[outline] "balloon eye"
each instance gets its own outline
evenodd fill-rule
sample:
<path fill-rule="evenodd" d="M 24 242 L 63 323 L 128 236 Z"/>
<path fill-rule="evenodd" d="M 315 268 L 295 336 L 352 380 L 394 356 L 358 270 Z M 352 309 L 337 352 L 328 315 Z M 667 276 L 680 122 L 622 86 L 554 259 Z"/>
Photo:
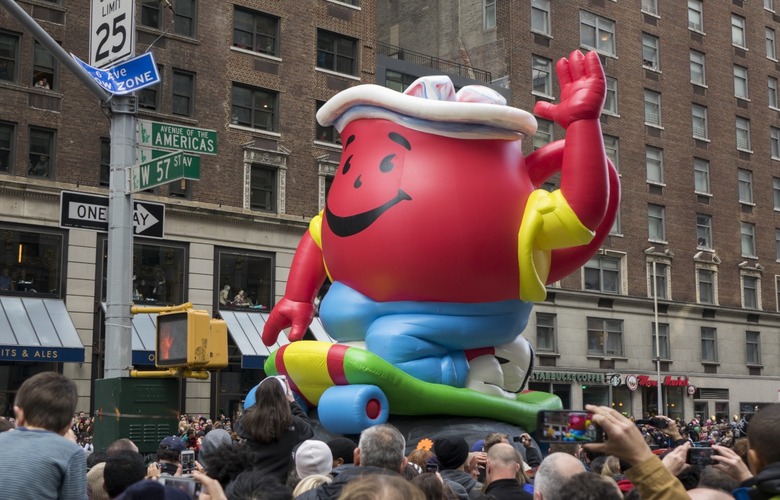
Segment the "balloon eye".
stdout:
<path fill-rule="evenodd" d="M 380 171 L 386 173 L 392 171 L 394 167 L 394 165 L 392 162 L 396 155 L 395 154 L 391 154 L 382 159 L 380 166 Z"/>
<path fill-rule="evenodd" d="M 343 174 L 347 174 L 351 167 L 351 160 L 353 156 L 354 155 L 350 155 L 345 162 L 342 172 Z"/>
<path fill-rule="evenodd" d="M 360 174 L 356 179 L 354 183 L 354 188 L 358 188 L 361 187 L 362 183 L 361 176 Z"/>

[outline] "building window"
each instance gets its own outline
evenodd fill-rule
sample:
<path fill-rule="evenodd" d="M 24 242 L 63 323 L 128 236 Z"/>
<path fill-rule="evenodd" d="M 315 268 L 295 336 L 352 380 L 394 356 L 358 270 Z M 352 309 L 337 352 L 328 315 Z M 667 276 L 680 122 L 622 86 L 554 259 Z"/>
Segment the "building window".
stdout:
<path fill-rule="evenodd" d="M 770 127 L 770 141 L 771 157 L 776 160 L 780 160 L 780 129 L 774 127 Z"/>
<path fill-rule="evenodd" d="M 584 11 L 580 11 L 580 44 L 586 47 L 603 53 L 611 56 L 615 56 L 615 22 L 597 15 Z"/>
<path fill-rule="evenodd" d="M 276 113 L 278 93 L 274 91 L 258 88 L 238 85 L 234 84 L 232 90 L 232 124 L 270 131 L 276 131 L 277 121 Z"/>
<path fill-rule="evenodd" d="M 707 107 L 693 103 L 692 108 L 692 127 L 693 137 L 699 139 L 708 140 L 708 112 Z"/>
<path fill-rule="evenodd" d="M 174 19 L 174 31 L 176 34 L 188 37 L 194 37 L 196 34 L 196 4 L 195 0 L 176 0 L 175 4 Z"/>
<path fill-rule="evenodd" d="M 172 114 L 184 116 L 193 116 L 194 112 L 194 74 L 173 70 Z"/>
<path fill-rule="evenodd" d="M 749 365 L 761 365 L 760 333 L 757 331 L 746 331 L 746 363 Z"/>
<path fill-rule="evenodd" d="M 495 29 L 496 25 L 496 0 L 484 0 L 484 6 L 483 10 L 484 14 L 484 26 L 485 30 Z"/>
<path fill-rule="evenodd" d="M 740 117 L 736 117 L 736 127 L 737 149 L 749 152 L 751 151 L 750 128 L 750 122 L 748 119 Z"/>
<path fill-rule="evenodd" d="M 31 127 L 29 132 L 30 138 L 28 160 L 28 175 L 32 176 L 52 178 L 54 171 L 54 161 L 55 131 L 46 129 Z"/>
<path fill-rule="evenodd" d="M 316 140 L 324 142 L 335 143 L 341 143 L 340 135 L 337 131 L 333 125 L 325 127 L 317 123 L 316 128 L 317 139 Z M 326 103 L 323 101 L 317 101 L 317 111 Z"/>
<path fill-rule="evenodd" d="M 0 122 L 0 172 L 10 172 L 12 164 L 15 156 L 14 151 L 15 127 L 13 124 Z"/>
<path fill-rule="evenodd" d="M 270 167 L 258 165 L 251 165 L 250 209 L 270 212 L 276 212 L 277 186 L 277 169 Z"/>
<path fill-rule="evenodd" d="M 33 86 L 37 88 L 48 89 L 57 89 L 58 83 L 58 65 L 57 61 L 54 57 L 43 45 L 36 41 L 34 46 L 33 69 Z"/>
<path fill-rule="evenodd" d="M 273 305 L 274 295 L 274 273 L 275 264 L 273 255 L 237 249 L 216 248 L 215 264 L 218 268 L 216 291 L 218 290 L 216 301 L 218 309 L 228 309 L 250 311 L 267 311 Z M 239 295 L 241 291 L 245 292 Z"/>
<path fill-rule="evenodd" d="M 743 222 L 740 223 L 741 241 L 741 255 L 744 257 L 756 257 L 755 240 L 755 225 L 751 223 Z"/>
<path fill-rule="evenodd" d="M 64 234 L 37 227 L 27 230 L 21 229 L 17 226 L 1 225 L 0 229 L 3 235 L 4 243 L 0 248 L 0 258 L 3 264 L 0 274 L 0 295 L 9 292 L 19 294 L 62 298 L 63 294 L 62 288 L 64 268 L 64 256 L 63 252 Z"/>
<path fill-rule="evenodd" d="M 688 0 L 688 25 L 689 29 L 699 32 L 703 32 L 703 6 L 701 0 Z"/>
<path fill-rule="evenodd" d="M 547 35 L 551 35 L 550 22 L 550 0 L 532 0 L 531 5 L 531 30 Z"/>
<path fill-rule="evenodd" d="M 752 173 L 751 171 L 743 169 L 738 169 L 738 190 L 740 203 L 749 204 L 753 204 Z"/>
<path fill-rule="evenodd" d="M 617 81 L 616 79 L 608 76 L 606 78 L 606 94 L 605 103 L 603 108 L 603 112 L 614 115 L 618 115 Z"/>
<path fill-rule="evenodd" d="M 588 355 L 605 356 L 623 356 L 623 320 L 587 317 L 587 331 Z"/>
<path fill-rule="evenodd" d="M 644 93 L 644 104 L 645 124 L 659 127 L 662 125 L 661 116 L 661 93 L 646 89 L 645 88 Z"/>
<path fill-rule="evenodd" d="M 711 327 L 701 327 L 701 357 L 703 362 L 718 362 L 718 357 L 717 346 L 716 329 Z"/>
<path fill-rule="evenodd" d="M 778 107 L 778 79 L 770 76 L 768 79 L 768 103 L 770 108 L 777 109 Z"/>
<path fill-rule="evenodd" d="M 621 292 L 620 259 L 607 256 L 600 255 L 592 258 L 584 265 L 584 289 L 591 290 L 607 293 L 613 293 L 617 294 Z"/>
<path fill-rule="evenodd" d="M 747 46 L 746 42 L 745 25 L 745 18 L 734 14 L 733 13 L 731 17 L 732 33 L 732 44 L 741 48 L 746 48 Z"/>
<path fill-rule="evenodd" d="M 643 58 L 643 67 L 657 71 L 660 71 L 659 54 L 659 41 L 658 37 L 645 33 L 642 34 Z"/>
<path fill-rule="evenodd" d="M 537 125 L 537 130 L 533 137 L 533 149 L 536 150 L 547 144 L 553 142 L 553 128 L 554 124 L 552 121 L 541 119 L 537 119 L 538 127 Z"/>
<path fill-rule="evenodd" d="M 665 241 L 665 209 L 663 206 L 652 204 L 648 204 L 648 237 L 650 241 L 656 241 L 661 242 Z"/>
<path fill-rule="evenodd" d="M 776 229 L 775 231 L 776 239 L 776 261 L 780 263 L 780 229 Z"/>
<path fill-rule="evenodd" d="M 141 241 L 136 237 L 133 246 L 133 302 L 147 304 L 162 304 L 173 305 L 185 302 L 187 286 L 186 280 L 187 274 L 186 264 L 188 260 L 187 249 L 185 245 L 152 243 Z M 106 298 L 106 277 L 104 273 L 102 296 Z M 104 259 L 108 259 L 107 238 L 104 245 Z"/>
<path fill-rule="evenodd" d="M 400 92 L 404 92 L 416 79 L 416 77 L 412 75 L 388 69 L 385 73 L 385 86 L 393 90 Z"/>
<path fill-rule="evenodd" d="M 664 175 L 663 174 L 663 151 L 662 149 L 649 146 L 646 146 L 646 164 L 647 182 L 657 184 L 663 184 Z"/>
<path fill-rule="evenodd" d="M 652 335 L 651 333 L 653 359 L 659 358 L 663 360 L 670 360 L 669 337 L 669 333 L 670 327 L 668 323 L 658 323 L 657 334 L 658 332 L 658 343 L 656 344 L 656 323 L 651 321 Z M 658 350 L 655 348 L 658 344 Z M 657 354 L 660 350 L 660 356 Z"/>
<path fill-rule="evenodd" d="M 697 283 L 699 303 L 708 304 L 715 304 L 716 302 L 715 298 L 716 284 L 716 274 L 714 270 L 702 268 L 697 268 Z"/>
<path fill-rule="evenodd" d="M 694 158 L 695 193 L 711 195 L 710 184 L 710 170 L 709 161 L 702 159 Z"/>
<path fill-rule="evenodd" d="M 749 99 L 748 90 L 748 69 L 742 66 L 735 65 L 733 66 L 734 86 L 734 93 L 737 98 L 745 99 Z"/>
<path fill-rule="evenodd" d="M 649 289 L 649 296 L 654 297 L 657 290 L 657 298 L 660 299 L 665 300 L 669 298 L 668 290 L 669 290 L 668 284 L 669 270 L 670 266 L 666 263 L 662 263 L 657 261 L 648 261 Z"/>
<path fill-rule="evenodd" d="M 235 7 L 234 11 L 233 34 L 233 45 L 236 47 L 274 56 L 278 56 L 278 40 L 279 18 L 262 13 L 246 9 Z"/>
<path fill-rule="evenodd" d="M 552 96 L 552 79 L 551 75 L 552 71 L 552 61 L 548 59 L 536 56 L 532 56 L 533 63 L 532 72 L 533 92 L 545 96 Z"/>
<path fill-rule="evenodd" d="M 705 54 L 692 50 L 690 52 L 690 73 L 691 83 L 703 86 L 707 85 L 706 84 L 705 59 Z"/>
<path fill-rule="evenodd" d="M 641 0 L 641 11 L 656 16 L 658 15 L 658 7 L 657 0 Z"/>
<path fill-rule="evenodd" d="M 759 295 L 760 287 L 760 279 L 756 276 L 742 274 L 741 278 L 742 280 L 742 298 L 743 308 L 750 309 L 759 309 L 760 299 Z"/>
<path fill-rule="evenodd" d="M 774 0 L 764 0 L 764 8 L 769 11 L 774 12 Z"/>
<path fill-rule="evenodd" d="M 780 178 L 773 177 L 772 185 L 773 189 L 773 206 L 774 210 L 780 210 Z"/>
<path fill-rule="evenodd" d="M 19 53 L 19 36 L 10 33 L 0 32 L 0 80 L 17 82 L 17 72 Z"/>
<path fill-rule="evenodd" d="M 697 248 L 709 250 L 713 249 L 712 238 L 712 219 L 710 215 L 704 214 L 696 214 L 697 242 Z"/>
<path fill-rule="evenodd" d="M 607 158 L 612 162 L 615 168 L 619 171 L 619 140 L 617 137 L 608 135 L 603 135 L 604 146 Z"/>
<path fill-rule="evenodd" d="M 324 30 L 318 30 L 317 35 L 317 67 L 343 74 L 353 75 L 357 74 L 356 62 L 357 44 L 355 39 Z"/>
<path fill-rule="evenodd" d="M 141 0 L 141 25 L 157 29 L 161 29 L 162 17 L 162 9 L 163 3 L 158 0 Z"/>
<path fill-rule="evenodd" d="M 180 179 L 173 182 L 167 183 L 168 189 L 168 196 L 172 197 L 190 199 L 192 195 L 192 181 L 185 179 Z"/>
<path fill-rule="evenodd" d="M 554 314 L 536 312 L 536 330 L 537 336 L 535 346 L 537 351 L 548 352 L 557 352 L 556 333 L 556 315 Z"/>
<path fill-rule="evenodd" d="M 158 88 L 162 89 L 162 82 L 164 73 L 162 67 L 158 65 L 158 72 L 160 76 L 160 84 L 150 86 L 140 90 L 137 92 L 138 98 L 138 107 L 145 110 L 156 111 L 158 110 L 160 105 Z"/>
<path fill-rule="evenodd" d="M 111 147 L 109 138 L 100 138 L 99 151 L 100 158 L 99 159 L 99 184 L 102 186 L 110 186 L 110 159 Z"/>
<path fill-rule="evenodd" d="M 766 54 L 769 59 L 773 60 L 777 60 L 776 43 L 776 37 L 775 30 L 767 27 L 765 31 Z"/>

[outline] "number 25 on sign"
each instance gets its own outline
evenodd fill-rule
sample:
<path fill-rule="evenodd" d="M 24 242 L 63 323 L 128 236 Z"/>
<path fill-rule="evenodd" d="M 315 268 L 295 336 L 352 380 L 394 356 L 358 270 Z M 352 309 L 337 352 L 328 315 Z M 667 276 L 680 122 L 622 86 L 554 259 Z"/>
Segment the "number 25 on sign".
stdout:
<path fill-rule="evenodd" d="M 102 68 L 113 62 L 129 57 L 134 53 L 135 39 L 135 24 L 134 20 L 135 0 L 91 0 L 90 33 L 90 64 L 95 67 Z"/>
<path fill-rule="evenodd" d="M 133 193 L 161 185 L 184 177 L 183 153 L 180 151 L 156 158 L 151 161 L 131 167 L 129 174 L 129 191 Z"/>

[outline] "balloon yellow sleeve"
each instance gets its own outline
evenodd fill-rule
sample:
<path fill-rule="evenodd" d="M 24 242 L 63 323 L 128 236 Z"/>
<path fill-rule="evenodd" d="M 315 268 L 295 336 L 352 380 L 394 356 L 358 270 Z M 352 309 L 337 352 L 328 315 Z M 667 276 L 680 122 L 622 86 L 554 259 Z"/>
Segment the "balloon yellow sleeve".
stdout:
<path fill-rule="evenodd" d="M 317 245 L 320 249 L 322 248 L 321 237 L 322 222 L 323 210 L 318 215 L 314 216 L 310 222 L 309 227 L 309 231 L 312 238 Z"/>
<path fill-rule="evenodd" d="M 551 250 L 583 245 L 591 241 L 595 233 L 582 224 L 563 196 L 559 189 L 551 193 L 545 190 L 537 189 L 529 195 L 518 236 L 518 259 L 520 279 L 520 298 L 525 301 L 543 301 L 546 296 L 545 284 L 550 270 Z"/>

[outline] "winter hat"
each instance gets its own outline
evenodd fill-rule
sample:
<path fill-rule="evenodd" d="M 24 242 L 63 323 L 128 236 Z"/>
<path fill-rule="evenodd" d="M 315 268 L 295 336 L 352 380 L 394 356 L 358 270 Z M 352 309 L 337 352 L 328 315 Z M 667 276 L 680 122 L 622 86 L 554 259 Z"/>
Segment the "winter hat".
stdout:
<path fill-rule="evenodd" d="M 218 449 L 225 446 L 232 446 L 232 439 L 229 433 L 223 429 L 214 429 L 205 435 L 201 444 L 199 455 L 199 460 L 205 468 L 207 465 L 209 456 L 215 452 Z"/>
<path fill-rule="evenodd" d="M 320 440 L 309 439 L 300 444 L 294 455 L 297 475 L 302 479 L 308 476 L 316 474 L 326 475 L 331 472 L 333 463 L 333 456 L 331 451 L 327 444 Z"/>
<path fill-rule="evenodd" d="M 469 451 L 469 447 L 465 439 L 458 437 L 444 437 L 436 440 L 433 446 L 433 450 L 443 470 L 451 470 L 456 469 L 464 464 L 468 457 Z"/>
<path fill-rule="evenodd" d="M 480 439 L 473 444 L 470 450 L 470 451 L 475 452 L 480 452 L 484 451 L 484 439 Z"/>

